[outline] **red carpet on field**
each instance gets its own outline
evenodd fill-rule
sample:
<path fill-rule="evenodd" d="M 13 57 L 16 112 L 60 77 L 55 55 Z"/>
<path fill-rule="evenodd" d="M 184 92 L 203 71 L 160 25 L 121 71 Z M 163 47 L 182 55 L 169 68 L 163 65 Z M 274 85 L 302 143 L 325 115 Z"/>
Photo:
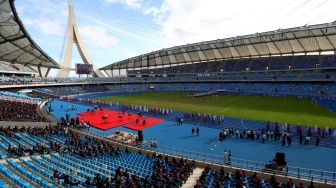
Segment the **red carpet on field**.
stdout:
<path fill-rule="evenodd" d="M 123 125 L 134 123 L 138 117 L 138 115 L 136 114 L 129 115 L 128 113 L 122 114 L 122 112 L 118 111 L 111 110 L 105 109 L 97 109 L 99 110 L 95 110 L 92 112 L 83 112 L 79 113 L 79 118 L 81 121 L 90 122 L 90 125 L 97 128 L 102 130 L 106 130 L 117 127 Z M 108 117 L 103 123 L 102 117 L 103 115 L 107 115 Z M 140 121 L 145 118 L 147 118 L 146 116 L 142 116 L 141 120 Z"/>
<path fill-rule="evenodd" d="M 126 128 L 132 129 L 135 130 L 141 130 L 149 127 L 162 122 L 164 121 L 163 119 L 155 118 L 146 118 L 148 119 L 144 119 L 146 120 L 146 124 L 144 126 L 143 124 L 143 120 L 139 121 L 139 123 L 136 123 L 134 122 L 123 126 Z"/>

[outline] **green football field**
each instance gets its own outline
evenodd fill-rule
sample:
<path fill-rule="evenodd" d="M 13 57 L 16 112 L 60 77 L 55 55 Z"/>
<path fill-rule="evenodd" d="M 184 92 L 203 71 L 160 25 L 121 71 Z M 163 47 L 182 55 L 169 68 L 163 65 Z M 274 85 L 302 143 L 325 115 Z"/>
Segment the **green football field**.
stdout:
<path fill-rule="evenodd" d="M 135 94 L 120 96 L 115 96 L 99 98 L 100 100 L 112 102 L 117 102 L 127 104 L 144 105 L 148 107 L 156 107 L 165 108 L 187 112 L 200 112 L 214 114 L 220 114 L 226 116 L 247 119 L 270 121 L 287 122 L 293 124 L 314 125 L 323 126 L 336 127 L 336 113 L 332 112 L 320 105 L 315 103 L 308 99 L 300 99 L 292 97 L 268 97 L 232 95 L 224 94 L 216 96 L 209 96 L 197 98 L 188 98 L 186 93 L 180 92 L 151 92 L 149 93 Z"/>

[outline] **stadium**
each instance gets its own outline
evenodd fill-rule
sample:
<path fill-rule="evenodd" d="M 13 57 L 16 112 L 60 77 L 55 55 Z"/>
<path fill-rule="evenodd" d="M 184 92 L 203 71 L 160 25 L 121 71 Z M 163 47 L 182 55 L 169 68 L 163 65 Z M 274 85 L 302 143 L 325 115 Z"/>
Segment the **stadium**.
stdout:
<path fill-rule="evenodd" d="M 73 1 L 69 2 L 69 14 L 62 60 L 58 63 L 36 43 L 26 29 L 18 14 L 15 0 L 2 0 L 0 7 L 0 188 L 23 187 L 28 188 L 41 187 L 138 188 L 215 188 L 244 187 L 251 188 L 336 187 L 336 21 L 332 22 L 295 27 L 169 47 L 135 56 L 131 56 L 119 61 L 98 66 L 87 50 L 75 17 Z M 74 43 L 83 62 L 71 67 Z M 79 77 L 69 76 L 74 70 Z M 58 72 L 56 76 L 51 75 L 52 70 Z"/>

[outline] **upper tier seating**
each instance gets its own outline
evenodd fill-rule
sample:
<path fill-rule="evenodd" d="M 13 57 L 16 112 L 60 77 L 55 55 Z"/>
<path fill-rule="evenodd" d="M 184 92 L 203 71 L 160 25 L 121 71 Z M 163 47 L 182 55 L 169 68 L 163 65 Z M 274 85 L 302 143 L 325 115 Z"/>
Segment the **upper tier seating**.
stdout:
<path fill-rule="evenodd" d="M 0 72 L 4 71 L 4 72 L 8 71 L 13 72 L 19 72 L 32 73 L 36 73 L 36 71 L 35 71 L 29 67 L 27 66 L 25 66 L 21 64 L 13 64 L 6 62 L 0 61 Z"/>
<path fill-rule="evenodd" d="M 202 73 L 225 72 L 231 72 L 254 71 L 278 70 L 301 69 L 326 68 L 336 68 L 336 60 L 334 55 L 315 56 L 311 55 L 312 56 L 294 56 L 272 57 L 256 58 L 250 59 L 230 60 L 215 62 L 208 62 L 191 64 L 162 68 L 153 69 L 135 70 L 129 70 L 127 74 L 165 74 L 188 73 Z"/>

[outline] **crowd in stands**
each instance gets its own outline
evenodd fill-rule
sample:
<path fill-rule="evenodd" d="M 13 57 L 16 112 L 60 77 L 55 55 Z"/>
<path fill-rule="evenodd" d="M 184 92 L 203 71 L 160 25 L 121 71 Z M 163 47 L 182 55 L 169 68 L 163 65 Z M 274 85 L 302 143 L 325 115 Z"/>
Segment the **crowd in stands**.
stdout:
<path fill-rule="evenodd" d="M 0 77 L 0 86 L 21 85 L 30 85 L 34 84 L 33 79 L 34 78 L 26 77 L 7 77 L 4 76 Z"/>
<path fill-rule="evenodd" d="M 159 160 L 158 158 L 154 164 L 154 172 L 151 178 L 153 184 L 158 186 L 161 187 L 167 186 L 168 187 L 179 187 L 187 181 L 187 179 L 192 173 L 196 165 L 192 163 L 188 163 L 185 159 L 184 161 L 183 158 L 178 159 L 174 158 L 170 161 L 169 162 L 168 157 L 166 157 L 165 160 Z"/>
<path fill-rule="evenodd" d="M 53 87 L 39 88 L 34 90 L 41 92 L 42 93 L 43 93 L 55 96 L 72 95 L 77 95 L 85 93 L 101 92 L 108 91 L 108 90 L 105 86 L 97 85 L 85 85 L 81 86 L 77 86 L 61 87 Z"/>
<path fill-rule="evenodd" d="M 12 91 L 0 91 L 0 95 L 3 95 L 15 97 L 29 100 L 38 101 L 42 101 L 42 99 L 38 96 L 35 97 L 35 96 L 28 95 L 25 93 L 16 92 Z"/>
<path fill-rule="evenodd" d="M 0 73 L 3 72 L 9 72 L 13 73 L 18 72 L 23 73 L 21 72 L 30 73 L 36 73 L 36 71 L 31 68 L 30 67 L 19 64 L 12 64 L 7 62 L 1 61 L 0 62 Z"/>
<path fill-rule="evenodd" d="M 16 144 L 12 143 L 13 144 L 8 146 L 8 151 L 11 155 L 16 157 L 20 157 L 28 155 L 42 154 L 46 154 L 50 153 L 50 148 L 45 145 L 40 143 L 35 143 L 37 144 L 33 146 L 29 145 L 24 145 L 18 144 L 20 145 L 14 145 Z M 6 127 L 0 126 L 0 135 L 5 136 L 19 140 L 20 140 L 20 136 L 15 133 L 19 132 L 36 133 L 36 128 L 29 128 L 21 127 L 20 129 L 16 127 L 15 126 L 12 130 L 10 127 Z M 4 137 L 1 138 L 4 139 Z"/>
<path fill-rule="evenodd" d="M 37 108 L 39 104 L 41 101 L 34 100 L 25 98 L 17 97 L 6 95 L 1 95 L 0 93 L 0 121 L 24 121 L 33 122 L 31 121 L 40 122 L 45 120 L 37 113 Z"/>
<path fill-rule="evenodd" d="M 154 85 L 157 91 L 186 91 L 197 92 L 214 91 L 228 93 L 240 94 L 249 95 L 278 96 L 306 96 L 325 97 L 329 97 L 331 98 L 336 96 L 336 88 L 335 84 L 331 83 L 186 83 L 181 84 L 179 83 L 171 83 L 167 84 L 156 84 Z"/>

